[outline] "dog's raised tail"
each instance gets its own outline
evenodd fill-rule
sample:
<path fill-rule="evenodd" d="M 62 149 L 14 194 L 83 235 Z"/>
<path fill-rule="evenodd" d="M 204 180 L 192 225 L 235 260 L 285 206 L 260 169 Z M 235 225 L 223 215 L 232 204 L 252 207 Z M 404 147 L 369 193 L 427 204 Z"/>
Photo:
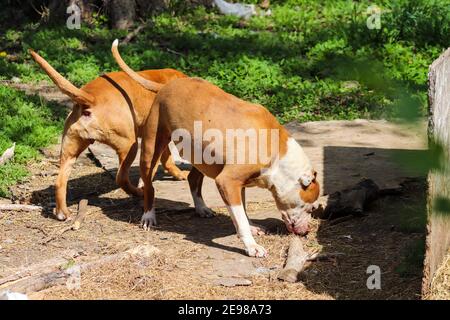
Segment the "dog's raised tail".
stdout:
<path fill-rule="evenodd" d="M 67 95 L 74 100 L 74 101 L 84 105 L 92 104 L 95 100 L 93 96 L 87 92 L 82 89 L 78 88 L 65 78 L 59 73 L 43 58 L 33 50 L 29 49 L 28 51 L 32 57 L 40 66 L 47 74 L 63 93 Z"/>
<path fill-rule="evenodd" d="M 124 61 L 121 57 L 118 50 L 118 39 L 117 39 L 113 41 L 112 48 L 111 47 L 112 54 L 122 71 L 123 71 L 134 80 L 140 84 L 140 85 L 149 90 L 154 92 L 158 92 L 163 86 L 162 84 L 146 79 L 130 68 Z"/>

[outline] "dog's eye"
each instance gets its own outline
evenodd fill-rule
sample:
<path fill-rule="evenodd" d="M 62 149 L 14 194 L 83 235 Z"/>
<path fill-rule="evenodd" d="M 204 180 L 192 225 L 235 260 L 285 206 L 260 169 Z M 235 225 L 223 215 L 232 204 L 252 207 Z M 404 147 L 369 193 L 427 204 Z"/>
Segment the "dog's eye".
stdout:
<path fill-rule="evenodd" d="M 83 110 L 82 113 L 83 116 L 87 116 L 87 117 L 91 115 L 91 112 L 88 110 Z"/>

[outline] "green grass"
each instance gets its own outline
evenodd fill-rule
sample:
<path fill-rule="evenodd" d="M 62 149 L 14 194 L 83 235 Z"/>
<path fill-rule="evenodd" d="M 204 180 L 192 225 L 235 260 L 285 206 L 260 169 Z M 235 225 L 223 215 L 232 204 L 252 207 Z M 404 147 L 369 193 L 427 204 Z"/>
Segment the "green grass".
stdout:
<path fill-rule="evenodd" d="M 172 67 L 209 80 L 227 91 L 244 99 L 263 104 L 282 121 L 394 117 L 399 115 L 399 108 L 415 109 L 423 117 L 426 109 L 426 82 L 428 66 L 450 42 L 450 9 L 444 0 L 380 1 L 380 6 L 385 12 L 381 18 L 382 30 L 368 30 L 366 25 L 368 1 L 310 1 L 293 0 L 273 2 L 271 17 L 254 17 L 246 22 L 234 17 L 223 16 L 202 7 L 176 15 L 166 13 L 153 17 L 153 25 L 139 34 L 132 43 L 120 49 L 125 59 L 134 69 Z M 37 50 L 55 67 L 77 85 L 82 85 L 102 73 L 118 69 L 110 54 L 110 43 L 117 37 L 124 36 L 124 32 L 111 31 L 99 24 L 92 26 L 83 25 L 81 30 L 70 30 L 63 27 L 28 24 L 20 30 L 7 30 L 0 41 L 7 50 L 18 56 L 18 61 L 12 63 L 0 58 L 0 74 L 5 78 L 19 76 L 25 81 L 48 79 L 29 58 L 25 50 L 31 47 Z M 346 87 L 346 81 L 358 81 L 358 86 Z"/>
<path fill-rule="evenodd" d="M 35 159 L 39 154 L 38 150 L 55 141 L 55 137 L 62 131 L 62 120 L 61 107 L 53 104 L 49 104 L 42 101 L 37 97 L 30 97 L 19 91 L 0 85 L 0 155 L 15 142 L 16 144 L 14 159 L 0 167 L 0 197 L 5 197 L 9 195 L 8 187 L 27 176 L 28 172 L 25 168 L 26 163 L 30 160 Z"/>

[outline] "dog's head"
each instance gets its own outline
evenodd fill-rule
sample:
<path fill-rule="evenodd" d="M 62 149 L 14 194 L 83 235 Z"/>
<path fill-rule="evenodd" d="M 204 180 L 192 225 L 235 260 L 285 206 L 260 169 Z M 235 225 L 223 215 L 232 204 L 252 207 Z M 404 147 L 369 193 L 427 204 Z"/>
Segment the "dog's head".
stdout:
<path fill-rule="evenodd" d="M 299 188 L 289 196 L 290 201 L 286 201 L 281 209 L 282 217 L 287 227 L 288 231 L 300 235 L 306 235 L 309 231 L 309 223 L 311 219 L 311 214 L 314 209 L 316 209 L 320 191 L 320 186 L 317 180 L 317 172 L 312 170 L 311 174 L 305 174 L 301 176 L 298 182 Z M 290 205 L 286 204 L 290 203 Z"/>

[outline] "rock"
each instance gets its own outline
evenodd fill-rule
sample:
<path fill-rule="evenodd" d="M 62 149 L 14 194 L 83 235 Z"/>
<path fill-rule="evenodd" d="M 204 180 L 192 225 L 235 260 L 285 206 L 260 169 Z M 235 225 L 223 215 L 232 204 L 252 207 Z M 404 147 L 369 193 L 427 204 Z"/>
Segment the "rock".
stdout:
<path fill-rule="evenodd" d="M 259 267 L 255 269 L 255 273 L 262 274 L 267 274 L 271 272 L 271 269 L 264 267 Z"/>

